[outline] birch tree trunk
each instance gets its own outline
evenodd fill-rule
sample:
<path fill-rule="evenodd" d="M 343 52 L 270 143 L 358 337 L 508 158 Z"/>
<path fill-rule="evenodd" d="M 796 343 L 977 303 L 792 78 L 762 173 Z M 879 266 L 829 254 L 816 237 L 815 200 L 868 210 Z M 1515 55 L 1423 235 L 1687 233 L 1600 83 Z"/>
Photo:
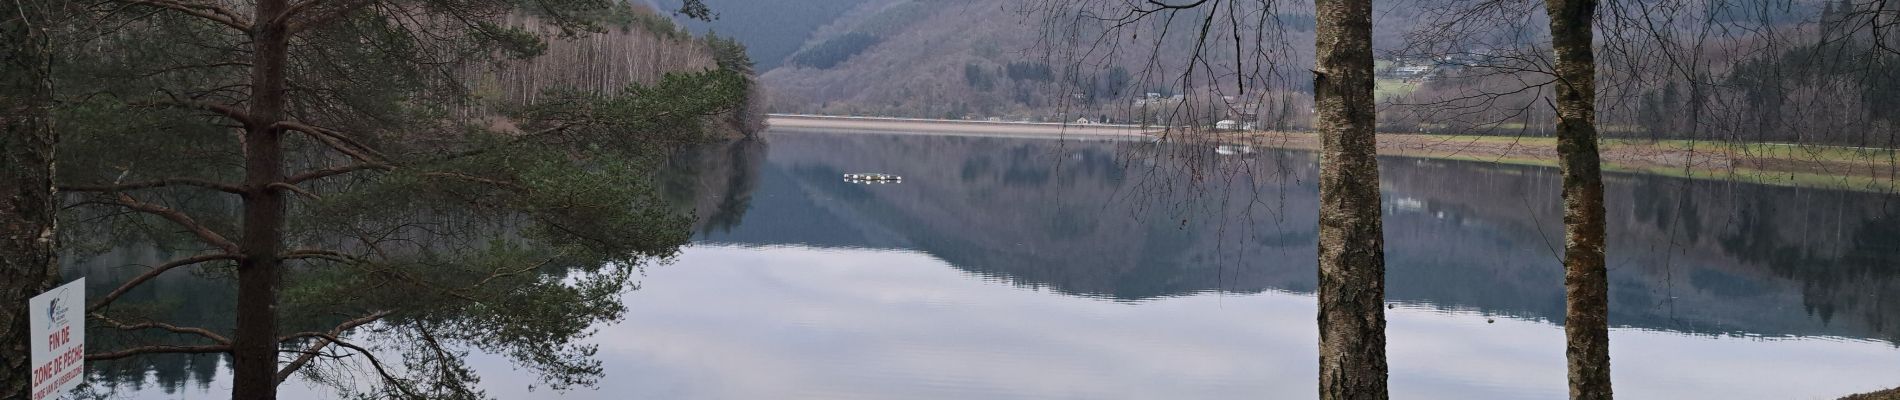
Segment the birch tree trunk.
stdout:
<path fill-rule="evenodd" d="M 1318 320 L 1320 332 L 1319 393 L 1322 400 L 1387 399 L 1387 364 L 1385 355 L 1384 280 L 1383 243 L 1375 130 L 1376 116 L 1373 96 L 1372 9 L 1370 0 L 1320 0 L 1316 2 L 1317 26 L 1315 94 L 1317 113 L 1316 129 L 1322 136 L 1320 185 Z"/>
<path fill-rule="evenodd" d="M 0 399 L 26 399 L 30 394 L 30 358 L 27 301 L 50 287 L 57 279 L 55 236 L 56 193 L 53 185 L 55 132 L 48 111 L 51 97 L 50 64 L 45 27 L 45 4 L 28 0 L 13 0 L 0 15 Z"/>
<path fill-rule="evenodd" d="M 1565 269 L 1567 358 L 1570 395 L 1572 399 L 1612 399 L 1609 363 L 1607 311 L 1608 307 L 1605 256 L 1605 213 L 1595 119 L 1595 74 L 1592 29 L 1597 0 L 1546 0 L 1558 79 L 1556 91 L 1558 149 L 1563 182 L 1565 237 L 1564 265 Z"/>

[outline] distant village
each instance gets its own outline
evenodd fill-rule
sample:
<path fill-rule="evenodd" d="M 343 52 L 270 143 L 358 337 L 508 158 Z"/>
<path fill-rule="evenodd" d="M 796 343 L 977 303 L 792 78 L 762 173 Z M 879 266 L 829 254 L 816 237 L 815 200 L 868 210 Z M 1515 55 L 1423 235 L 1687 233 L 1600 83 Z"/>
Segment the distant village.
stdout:
<path fill-rule="evenodd" d="M 1183 125 L 1176 122 L 1179 108 L 1196 99 L 1191 95 L 1157 92 L 1147 92 L 1125 104 L 1132 107 L 1109 114 L 1105 113 L 1089 116 L 1028 116 L 1006 117 L 969 114 L 962 116 L 962 120 L 972 121 L 1037 123 L 1058 122 L 1081 125 L 1101 124 L 1152 125 Z M 1394 83 L 1403 87 L 1413 87 L 1455 75 L 1464 68 L 1482 65 L 1490 58 L 1490 50 L 1473 51 L 1428 57 L 1395 57 L 1378 60 L 1375 74 L 1379 80 Z M 1256 99 L 1246 99 L 1233 96 L 1223 96 L 1216 102 L 1194 105 L 1190 124 L 1218 130 L 1250 131 L 1262 128 L 1261 117 L 1262 104 Z M 1086 93 L 1077 92 L 1070 96 L 1077 99 L 1086 99 Z"/>
<path fill-rule="evenodd" d="M 1490 56 L 1490 50 L 1474 50 L 1476 51 L 1429 57 L 1401 57 L 1379 60 L 1380 68 L 1374 72 L 1379 78 L 1398 80 L 1409 83 L 1417 83 L 1430 82 L 1467 67 L 1482 65 Z"/>

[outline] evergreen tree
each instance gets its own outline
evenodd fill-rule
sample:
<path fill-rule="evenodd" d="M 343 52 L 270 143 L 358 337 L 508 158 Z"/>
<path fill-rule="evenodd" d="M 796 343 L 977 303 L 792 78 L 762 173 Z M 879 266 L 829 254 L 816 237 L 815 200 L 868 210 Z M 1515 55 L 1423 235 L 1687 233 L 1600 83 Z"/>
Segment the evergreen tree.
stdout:
<path fill-rule="evenodd" d="M 600 29 L 614 3 L 602 0 L 261 0 L 252 5 L 125 0 L 101 5 L 88 25 L 113 28 L 73 39 L 60 81 L 66 103 L 55 117 L 71 123 L 61 147 L 74 161 L 60 171 L 61 189 L 78 194 L 77 213 L 92 229 L 66 238 L 143 238 L 184 254 L 125 282 L 86 307 L 94 326 L 107 332 L 169 331 L 193 342 L 92 349 L 91 361 L 169 353 L 229 354 L 234 399 L 275 399 L 277 386 L 300 371 L 322 382 L 338 382 L 307 366 L 351 354 L 367 360 L 380 384 L 367 388 L 345 387 L 346 394 L 381 398 L 476 398 L 475 373 L 461 361 L 461 347 L 508 355 L 556 389 L 591 383 L 601 372 L 588 347 L 576 342 L 592 323 L 619 316 L 618 295 L 639 263 L 671 256 L 687 237 L 685 221 L 665 210 L 646 178 L 667 146 L 702 141 L 705 117 L 730 110 L 746 96 L 744 76 L 731 70 L 670 74 L 654 85 L 634 85 L 615 93 L 551 92 L 530 104 L 484 105 L 471 101 L 468 77 L 500 60 L 535 56 L 550 35 L 584 35 Z M 115 299 L 161 275 L 194 268 L 231 278 L 236 288 L 235 317 L 227 331 L 177 325 L 136 309 L 113 307 Z M 374 351 L 351 331 L 371 325 L 390 342 Z M 546 29 L 527 29 L 505 23 L 524 12 L 550 24 Z M 680 12 L 699 19 L 711 15 L 695 0 Z M 404 357 L 400 371 L 381 358 L 393 353 Z"/>

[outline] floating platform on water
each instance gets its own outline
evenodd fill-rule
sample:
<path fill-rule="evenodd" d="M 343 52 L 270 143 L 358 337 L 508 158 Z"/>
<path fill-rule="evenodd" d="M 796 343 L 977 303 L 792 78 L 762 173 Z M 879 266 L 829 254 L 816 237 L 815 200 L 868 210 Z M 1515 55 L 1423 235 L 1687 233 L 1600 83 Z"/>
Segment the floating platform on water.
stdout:
<path fill-rule="evenodd" d="M 842 175 L 846 181 L 861 183 L 894 183 L 901 182 L 903 178 L 901 176 L 879 173 L 849 173 Z"/>

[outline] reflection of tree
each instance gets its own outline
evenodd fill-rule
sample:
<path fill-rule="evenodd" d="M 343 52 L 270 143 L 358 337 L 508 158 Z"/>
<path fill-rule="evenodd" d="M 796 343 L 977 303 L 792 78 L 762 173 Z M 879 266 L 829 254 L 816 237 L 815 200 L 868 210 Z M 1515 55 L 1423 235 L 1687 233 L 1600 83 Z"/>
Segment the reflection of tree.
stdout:
<path fill-rule="evenodd" d="M 759 183 L 759 168 L 765 162 L 767 145 L 763 139 L 746 139 L 696 145 L 675 152 L 657 177 L 662 195 L 682 213 L 690 212 L 696 217 L 695 232 L 702 234 L 712 231 L 728 231 L 740 223 L 748 210 L 751 196 Z"/>
<path fill-rule="evenodd" d="M 1762 189 L 1762 193 L 1739 196 L 1731 228 L 1719 235 L 1718 242 L 1726 253 L 1746 263 L 1766 269 L 1776 277 L 1799 284 L 1802 309 L 1825 324 L 1848 324 L 1887 340 L 1900 340 L 1895 324 L 1900 310 L 1886 302 L 1893 289 L 1900 289 L 1900 243 L 1900 218 L 1896 218 L 1890 205 L 1877 195 L 1809 191 L 1796 189 Z M 1691 280 L 1706 290 L 1724 291 L 1721 285 L 1747 287 L 1747 282 Z M 1834 221 L 1816 221 L 1813 210 L 1853 213 L 1854 218 Z M 1844 239 L 1828 231 L 1848 233 Z M 1742 290 L 1728 289 L 1729 293 L 1746 293 Z"/>
<path fill-rule="evenodd" d="M 122 296 L 115 306 L 129 314 L 135 314 L 179 325 L 201 327 L 218 332 L 229 332 L 232 328 L 231 317 L 224 313 L 233 306 L 236 291 L 228 282 L 210 272 L 193 275 L 175 275 L 163 277 Z M 169 394 L 191 383 L 208 386 L 226 358 L 218 354 L 156 354 L 149 356 L 87 362 L 88 382 L 107 394 L 114 388 L 140 389 L 149 382 Z M 144 269 L 135 266 L 177 257 L 166 251 L 142 251 L 143 246 L 117 246 L 101 255 L 83 259 L 67 256 L 66 276 L 87 276 L 87 292 L 97 294 L 109 292 Z M 195 342 L 196 336 L 165 333 L 153 330 L 125 331 L 95 326 L 88 330 L 88 346 L 95 348 L 126 348 L 154 345 L 187 345 Z"/>

